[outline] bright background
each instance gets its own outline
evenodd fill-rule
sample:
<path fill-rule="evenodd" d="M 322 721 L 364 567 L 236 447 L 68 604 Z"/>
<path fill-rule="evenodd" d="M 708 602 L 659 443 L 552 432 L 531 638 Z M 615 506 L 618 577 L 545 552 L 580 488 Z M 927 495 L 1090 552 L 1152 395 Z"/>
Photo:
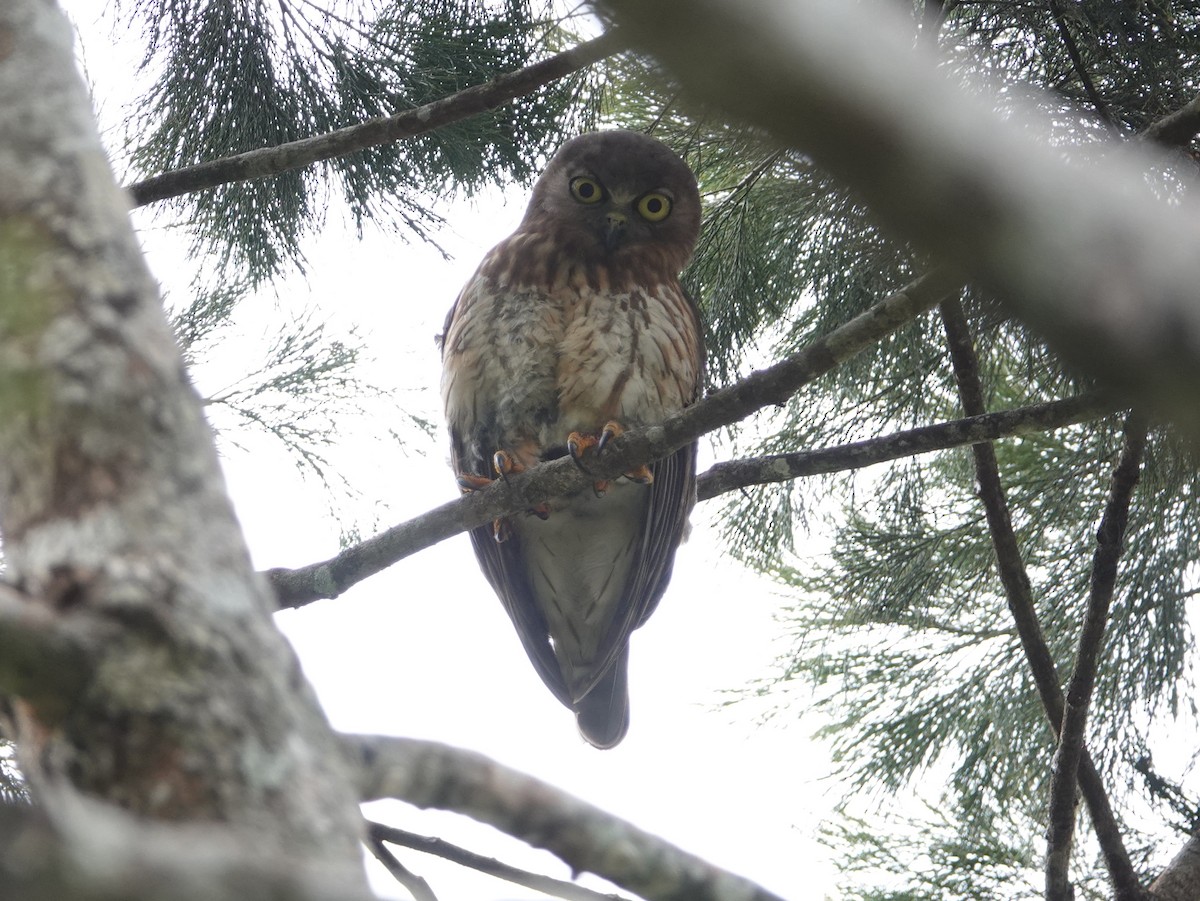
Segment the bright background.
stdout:
<path fill-rule="evenodd" d="M 632 726 L 622 745 L 600 752 L 578 738 L 572 715 L 540 683 L 499 603 L 477 568 L 465 534 L 399 563 L 338 598 L 278 615 L 337 730 L 428 738 L 470 748 L 552 783 L 786 897 L 811 900 L 832 892 L 833 876 L 815 834 L 834 804 L 827 754 L 808 737 L 817 726 L 800 696 L 782 716 L 766 719 L 771 704 L 747 694 L 754 681 L 768 676 L 785 645 L 776 616 L 787 600 L 770 583 L 724 557 L 714 523 L 719 501 L 697 508 L 692 538 L 678 553 L 674 580 L 653 619 L 633 637 L 631 666 Z M 437 211 L 456 226 L 435 236 L 452 257 L 371 228 L 360 240 L 334 211 L 320 236 L 307 247 L 307 273 L 278 281 L 245 304 L 220 352 L 193 373 L 202 394 L 216 393 L 249 368 L 287 321 L 312 312 L 336 333 L 359 332 L 369 358 L 359 373 L 398 400 L 372 417 L 348 422 L 330 456 L 361 496 L 340 506 L 367 534 L 419 514 L 457 495 L 441 432 L 431 439 L 408 425 L 401 410 L 440 422 L 440 358 L 433 341 L 455 296 L 485 251 L 512 230 L 525 208 L 524 188 L 444 203 Z M 224 433 L 220 442 L 228 484 L 257 567 L 295 567 L 330 557 L 340 549 L 329 496 L 318 481 L 302 475 L 276 440 L 262 433 Z M 126 38 L 93 0 L 63 0 L 73 22 L 103 129 L 115 129 L 135 93 L 132 80 L 140 54 L 136 33 Z M 369 816 L 402 828 L 446 839 L 511 864 L 567 879 L 567 869 L 557 860 L 462 817 L 384 801 L 366 808 Z M 403 864 L 426 879 L 442 901 L 496 901 L 544 896 L 406 849 L 395 849 Z M 186 233 L 165 228 L 150 212 L 138 211 L 133 217 L 152 269 L 168 294 L 184 299 L 197 263 L 186 259 Z M 372 883 L 383 896 L 405 898 L 409 895 L 371 860 Z M 701 470 L 714 461 L 711 449 L 702 443 Z M 403 447 L 388 435 L 401 429 Z M 113 148 L 117 132 L 104 132 Z"/>

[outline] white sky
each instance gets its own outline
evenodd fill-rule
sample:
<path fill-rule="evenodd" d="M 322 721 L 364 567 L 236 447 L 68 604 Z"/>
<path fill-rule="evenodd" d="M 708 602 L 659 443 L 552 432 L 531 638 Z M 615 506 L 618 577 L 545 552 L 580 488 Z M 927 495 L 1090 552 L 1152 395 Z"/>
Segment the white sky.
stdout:
<path fill-rule="evenodd" d="M 572 717 L 540 683 L 499 603 L 478 571 L 465 534 L 402 562 L 343 596 L 279 616 L 336 729 L 429 738 L 471 748 L 553 783 L 786 897 L 812 899 L 832 891 L 832 871 L 813 836 L 835 800 L 821 780 L 830 769 L 824 750 L 807 739 L 817 723 L 795 715 L 757 724 L 763 705 L 753 701 L 722 708 L 723 694 L 769 674 L 778 650 L 774 617 L 784 602 L 772 586 L 723 557 L 712 522 L 713 503 L 698 508 L 692 540 L 678 554 L 675 578 L 656 615 L 633 639 L 631 668 L 632 724 L 626 740 L 614 751 L 595 751 L 578 737 Z M 505 200 L 497 191 L 473 204 L 449 203 L 438 211 L 464 228 L 437 235 L 454 260 L 371 229 L 361 242 L 336 221 L 308 248 L 309 277 L 288 277 L 238 315 L 244 339 L 229 344 L 228 356 L 196 373 L 201 390 L 214 391 L 277 328 L 281 317 L 314 308 L 336 333 L 359 328 L 374 359 L 363 375 L 403 396 L 403 407 L 437 419 L 440 361 L 432 340 L 448 307 L 484 251 L 509 232 L 524 210 L 523 190 Z M 271 438 L 237 434 L 242 449 L 223 443 L 227 481 L 257 566 L 300 566 L 337 553 L 337 530 L 320 485 L 304 481 Z M 405 425 L 399 414 L 393 420 L 350 427 L 334 456 L 363 496 L 351 509 L 364 523 L 392 525 L 456 496 L 441 433 L 432 441 L 414 431 L 403 451 L 386 434 Z M 414 832 L 439 836 L 512 864 L 566 878 L 566 868 L 556 860 L 462 817 L 383 802 L 369 807 L 369 815 Z M 138 45 L 115 42 L 108 23 L 97 23 L 95 0 L 63 0 L 78 29 L 103 126 L 114 127 L 127 100 Z M 496 901 L 544 896 L 399 848 L 400 860 L 429 882 L 442 901 Z M 182 239 L 140 212 L 135 218 L 153 270 L 166 290 L 185 296 L 192 267 L 183 260 Z M 372 862 L 373 883 L 384 897 L 408 895 Z M 713 456 L 702 447 L 702 469 Z"/>

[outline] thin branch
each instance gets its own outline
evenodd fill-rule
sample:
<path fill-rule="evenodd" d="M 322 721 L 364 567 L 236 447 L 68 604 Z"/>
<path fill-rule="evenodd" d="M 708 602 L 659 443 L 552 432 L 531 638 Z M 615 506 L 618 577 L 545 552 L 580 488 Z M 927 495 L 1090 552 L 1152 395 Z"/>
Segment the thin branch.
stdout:
<path fill-rule="evenodd" d="M 551 896 L 573 901 L 628 901 L 620 896 L 612 894 L 603 894 L 573 883 L 520 869 L 491 858 L 474 853 L 436 837 L 424 836 L 375 822 L 368 822 L 368 833 L 372 841 L 387 842 L 434 855 L 455 863 Z"/>
<path fill-rule="evenodd" d="M 1097 532 L 1097 546 L 1093 557 L 1090 594 L 1084 618 L 1075 665 L 1066 693 L 1066 702 L 1054 762 L 1047 819 L 1046 901 L 1070 901 L 1074 895 L 1067 875 L 1075 821 L 1077 771 L 1085 740 L 1085 728 L 1099 660 L 1099 655 L 1114 591 L 1118 562 L 1122 553 L 1132 493 L 1139 479 L 1148 428 L 1143 417 L 1134 411 L 1126 418 L 1124 449 L 1113 474 L 1108 501 Z"/>
<path fill-rule="evenodd" d="M 138 206 L 226 184 L 261 179 L 382 144 L 410 138 L 493 109 L 625 49 L 621 38 L 612 31 L 537 63 L 394 116 L 374 119 L 327 133 L 275 146 L 262 148 L 160 174 L 128 186 L 134 205 Z"/>
<path fill-rule="evenodd" d="M 402 885 L 409 891 L 415 901 L 439 901 L 425 879 L 409 871 L 384 844 L 384 839 L 378 837 L 372 828 L 368 835 L 368 846 L 376 858 L 389 872 Z"/>
<path fill-rule="evenodd" d="M 1098 394 L 1087 394 L 1007 411 L 989 413 L 898 432 L 891 435 L 817 450 L 788 453 L 716 463 L 698 478 L 698 499 L 706 500 L 729 491 L 816 475 L 853 470 L 891 460 L 1003 438 L 1048 431 L 1095 419 L 1117 411 L 1120 407 L 1112 398 Z"/>
<path fill-rule="evenodd" d="M 631 42 L 669 68 L 691 97 L 765 130 L 782 143 L 803 151 L 866 202 L 880 223 L 979 281 L 1073 363 L 1200 434 L 1200 311 L 1194 287 L 1200 283 L 1200 219 L 1194 202 L 1165 203 L 1145 187 L 1145 172 L 1171 162 L 1148 147 L 1113 143 L 1121 151 L 1075 164 L 1053 134 L 1051 118 L 1031 103 L 1001 116 L 979 92 L 965 91 L 948 77 L 930 48 L 912 42 L 912 24 L 895 3 L 869 7 L 840 0 L 760 0 L 751 4 L 717 0 L 601 0 Z"/>
<path fill-rule="evenodd" d="M 1049 722 L 1057 734 L 1064 718 L 1064 701 L 1055 664 L 1040 626 L 1030 584 L 1013 527 L 994 449 L 990 443 L 972 445 L 981 502 L 984 507 L 996 557 L 999 574 L 1027 661 Z M 1100 776 L 1085 747 L 1080 754 L 1078 782 L 1087 804 L 1118 901 L 1138 901 L 1143 895 Z M 960 303 L 956 299 L 942 304 L 940 308 L 963 408 L 968 415 L 983 414 L 985 406 L 971 334 Z"/>
<path fill-rule="evenodd" d="M 297 607 L 318 599 L 331 598 L 409 555 L 459 533 L 530 508 L 551 498 L 586 488 L 598 478 L 616 478 L 640 464 L 658 460 L 707 433 L 744 419 L 761 408 L 785 403 L 796 391 L 919 316 L 962 285 L 955 275 L 935 269 L 788 358 L 712 394 L 658 426 L 628 432 L 607 447 L 603 457 L 589 462 L 593 474 L 583 474 L 569 457 L 551 461 L 450 502 L 344 550 L 335 557 L 297 569 L 271 569 L 266 574 L 276 593 L 280 606 Z"/>
<path fill-rule="evenodd" d="M 1049 5 L 1050 12 L 1065 47 L 1073 68 L 1078 76 L 1085 92 L 1101 119 L 1115 129 L 1117 125 L 1106 103 L 1101 96 L 1090 74 L 1087 69 L 1078 45 L 1070 31 L 1060 6 L 1059 0 L 1050 0 Z"/>
<path fill-rule="evenodd" d="M 431 807 L 465 814 L 559 857 L 574 871 L 589 871 L 650 901 L 782 901 L 779 897 L 740 876 L 720 869 L 662 839 L 539 780 L 506 767 L 479 754 L 434 742 L 391 737 L 344 735 L 342 745 L 360 774 L 360 799 L 396 798 L 426 809 Z"/>

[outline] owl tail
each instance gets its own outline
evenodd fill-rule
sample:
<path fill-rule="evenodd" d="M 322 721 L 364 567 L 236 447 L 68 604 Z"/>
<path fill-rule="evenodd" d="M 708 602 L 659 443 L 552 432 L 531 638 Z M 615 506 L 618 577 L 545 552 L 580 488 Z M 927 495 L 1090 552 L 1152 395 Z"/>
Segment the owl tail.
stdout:
<path fill-rule="evenodd" d="M 616 746 L 624 737 L 629 725 L 627 678 L 628 647 L 626 648 L 605 675 L 588 693 L 574 705 L 579 730 L 585 740 L 596 748 L 607 749 Z"/>

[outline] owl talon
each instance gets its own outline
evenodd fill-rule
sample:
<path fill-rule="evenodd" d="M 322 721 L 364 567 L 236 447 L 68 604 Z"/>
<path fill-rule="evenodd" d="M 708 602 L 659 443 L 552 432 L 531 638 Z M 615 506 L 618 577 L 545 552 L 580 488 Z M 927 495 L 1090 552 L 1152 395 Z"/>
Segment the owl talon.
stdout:
<path fill-rule="evenodd" d="M 526 467 L 504 450 L 497 450 L 493 456 L 493 466 L 498 476 L 507 481 L 509 474 L 517 474 L 525 471 Z"/>
<path fill-rule="evenodd" d="M 510 530 L 508 518 L 499 518 L 492 521 L 492 525 L 494 542 L 498 544 L 506 542 L 510 536 Z"/>
<path fill-rule="evenodd" d="M 590 471 L 582 461 L 582 456 L 587 449 L 598 445 L 598 440 L 595 436 L 583 434 L 579 432 L 572 432 L 567 439 L 567 450 L 572 459 L 581 471 L 590 475 Z"/>
<path fill-rule="evenodd" d="M 487 487 L 491 484 L 493 480 L 485 476 L 481 476 L 469 473 L 459 473 L 456 477 L 456 481 L 465 495 Z"/>
<path fill-rule="evenodd" d="M 624 430 L 620 424 L 614 421 L 609 421 L 604 426 L 596 443 L 596 453 L 598 454 L 602 452 L 611 439 L 619 437 L 623 434 Z"/>
<path fill-rule="evenodd" d="M 648 465 L 644 464 L 636 468 L 625 473 L 624 476 L 633 482 L 644 485 L 649 485 L 653 483 L 654 479 L 653 474 Z"/>

